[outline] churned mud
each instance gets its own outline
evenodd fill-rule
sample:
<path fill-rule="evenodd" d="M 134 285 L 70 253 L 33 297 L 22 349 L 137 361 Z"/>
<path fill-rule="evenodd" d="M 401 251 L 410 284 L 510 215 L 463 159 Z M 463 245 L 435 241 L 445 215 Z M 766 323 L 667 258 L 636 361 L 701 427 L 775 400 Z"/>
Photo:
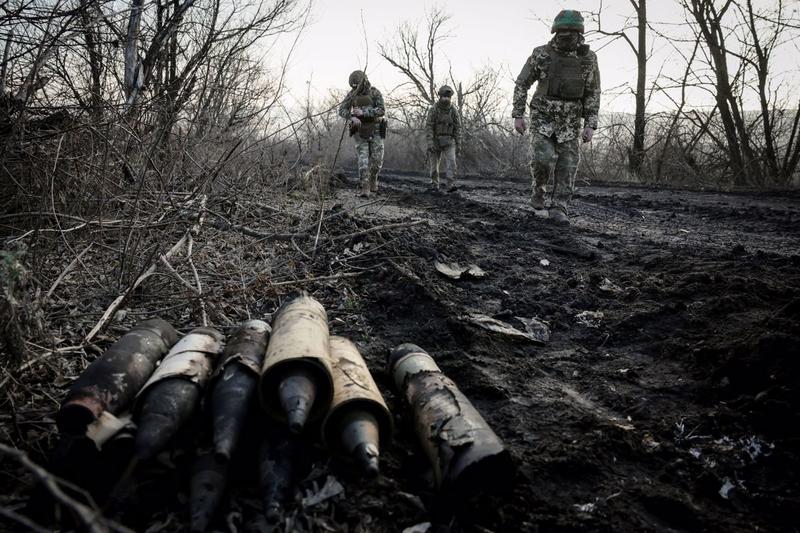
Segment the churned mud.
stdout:
<path fill-rule="evenodd" d="M 411 176 L 386 176 L 382 203 L 357 212 L 353 219 L 426 217 L 432 225 L 409 228 L 387 242 L 375 240 L 390 265 L 350 282 L 353 301 L 364 322 L 356 332 L 370 363 L 379 369 L 388 348 L 409 340 L 426 348 L 479 409 L 512 452 L 519 471 L 510 494 L 471 506 L 472 527 L 501 531 L 798 531 L 800 500 L 800 371 L 800 197 L 796 194 L 731 194 L 604 186 L 579 186 L 569 229 L 555 225 L 528 207 L 526 184 L 478 178 L 465 179 L 457 194 L 424 193 L 425 179 Z M 539 318 L 551 327 L 551 339 L 544 346 L 475 327 L 463 318 L 470 313 L 485 314 L 524 330 L 519 318 Z M 414 492 L 413 435 L 401 424 L 396 447 L 388 452 L 387 476 L 397 479 L 403 491 Z M 394 530 L 414 523 L 402 499 L 384 491 L 368 491 L 385 506 L 381 513 L 352 501 L 354 507 L 379 517 L 377 529 Z M 488 274 L 484 278 L 452 280 L 435 271 L 434 260 L 477 265 Z M 343 204 L 355 201 L 342 191 Z"/>
<path fill-rule="evenodd" d="M 301 452 L 300 485 L 281 531 L 395 532 L 431 521 L 443 530 L 484 532 L 799 531 L 800 522 L 800 193 L 727 193 L 579 184 L 569 228 L 556 225 L 529 207 L 527 183 L 476 177 L 463 178 L 456 194 L 426 193 L 426 178 L 387 173 L 380 194 L 367 200 L 356 197 L 351 178 L 339 181 L 328 199 L 315 236 L 292 246 L 225 231 L 203 233 L 198 240 L 221 281 L 207 310 L 226 317 L 225 332 L 247 316 L 266 318 L 298 283 L 327 307 L 331 332 L 356 341 L 397 419 L 393 445 L 382 451 L 382 476 L 372 481 L 359 480 L 348 461 L 332 458 L 311 440 Z M 518 473 L 506 492 L 470 502 L 447 502 L 432 490 L 430 470 L 385 368 L 389 349 L 407 341 L 425 348 L 479 410 L 510 450 Z M 198 440 L 185 435 L 120 519 L 137 530 L 176 531 L 188 528 L 188 456 Z M 250 454 L 263 420 L 256 416 L 230 485 L 233 498 L 214 524 L 221 531 L 255 530 L 260 506 Z M 551 334 L 545 343 L 481 328 L 473 317 L 490 317 L 525 333 L 527 324 L 545 325 Z M 163 316 L 185 333 L 198 319 L 173 306 L 159 303 Z M 53 401 L 33 398 L 33 406 L 49 417 L 66 384 L 61 379 L 48 393 Z M 436 270 L 436 262 L 454 267 L 477 266 L 484 274 L 453 279 Z M 140 314 L 153 313 L 146 302 L 167 291 L 163 283 L 142 291 Z M 86 303 L 92 319 L 80 331 L 91 328 L 105 300 Z M 255 217 L 240 222 L 265 233 Z M 81 333 L 64 328 L 65 344 Z M 7 479 L 22 480 L 27 475 L 15 469 Z M 289 282 L 274 277 L 292 267 Z M 263 264 L 285 265 L 265 273 Z"/>

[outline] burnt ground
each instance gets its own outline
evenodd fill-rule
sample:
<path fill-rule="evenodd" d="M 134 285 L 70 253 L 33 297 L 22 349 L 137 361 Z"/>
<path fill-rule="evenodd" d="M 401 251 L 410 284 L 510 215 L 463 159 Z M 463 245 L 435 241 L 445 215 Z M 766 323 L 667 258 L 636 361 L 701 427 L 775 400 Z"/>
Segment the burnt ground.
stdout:
<path fill-rule="evenodd" d="M 580 184 L 570 227 L 557 226 L 528 207 L 526 183 L 468 177 L 456 194 L 430 194 L 421 176 L 387 174 L 382 193 L 365 204 L 346 184 L 331 195 L 329 211 L 340 215 L 323 225 L 322 235 L 346 237 L 310 256 L 301 270 L 308 279 L 346 272 L 349 276 L 305 283 L 304 287 L 327 306 L 332 331 L 357 341 L 398 420 L 394 444 L 383 451 L 382 478 L 368 483 L 351 476 L 345 463 L 330 459 L 312 443 L 309 448 L 304 490 L 332 472 L 344 485 L 345 493 L 324 509 L 324 520 L 294 522 L 295 531 L 399 531 L 427 520 L 450 523 L 453 531 L 800 531 L 800 199 L 798 192 L 728 193 Z M 429 475 L 407 418 L 383 368 L 390 347 L 411 341 L 428 350 L 484 416 L 511 452 L 518 472 L 509 492 L 457 506 L 459 517 L 452 520 L 428 484 Z M 482 313 L 522 329 L 521 316 L 548 322 L 552 338 L 543 345 L 481 329 L 464 320 L 469 313 Z M 187 525 L 185 480 L 158 510 L 148 511 L 136 529 L 179 530 Z M 260 292 L 248 310 L 269 314 L 290 287 L 255 279 L 247 287 Z M 478 265 L 488 275 L 478 279 L 451 280 L 434 269 L 434 260 Z M 246 488 L 218 528 L 241 523 L 254 496 Z M 418 219 L 430 223 L 351 236 L 375 225 L 409 222 Z M 189 329 L 186 316 L 168 308 L 161 316 L 183 321 L 181 331 Z"/>

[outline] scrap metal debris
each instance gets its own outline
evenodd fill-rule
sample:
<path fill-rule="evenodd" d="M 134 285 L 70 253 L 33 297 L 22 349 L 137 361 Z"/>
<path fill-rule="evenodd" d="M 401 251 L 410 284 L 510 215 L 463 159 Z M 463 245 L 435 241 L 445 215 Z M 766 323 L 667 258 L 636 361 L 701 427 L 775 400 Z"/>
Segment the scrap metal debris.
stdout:
<path fill-rule="evenodd" d="M 486 272 L 476 265 L 474 263 L 464 267 L 457 263 L 444 263 L 437 260 L 433 262 L 436 270 L 447 277 L 455 280 L 471 278 L 474 279 L 479 279 L 486 276 Z"/>
<path fill-rule="evenodd" d="M 600 326 L 602 321 L 604 317 L 604 313 L 600 311 L 584 311 L 577 314 L 576 319 L 578 323 L 587 327 L 596 328 Z"/>
<path fill-rule="evenodd" d="M 598 288 L 602 291 L 612 293 L 619 293 L 623 292 L 623 289 L 617 285 L 607 278 L 603 278 L 602 282 L 600 283 Z"/>
<path fill-rule="evenodd" d="M 344 488 L 338 480 L 333 476 L 328 475 L 324 486 L 316 492 L 313 492 L 309 494 L 302 499 L 302 505 L 306 508 L 315 506 L 339 495 L 344 493 Z"/>
<path fill-rule="evenodd" d="M 536 343 L 544 344 L 550 340 L 550 328 L 546 323 L 536 318 L 530 318 L 514 317 L 525 325 L 525 333 L 507 323 L 482 314 L 472 313 L 473 314 L 464 315 L 462 319 L 489 331 L 526 339 Z"/>

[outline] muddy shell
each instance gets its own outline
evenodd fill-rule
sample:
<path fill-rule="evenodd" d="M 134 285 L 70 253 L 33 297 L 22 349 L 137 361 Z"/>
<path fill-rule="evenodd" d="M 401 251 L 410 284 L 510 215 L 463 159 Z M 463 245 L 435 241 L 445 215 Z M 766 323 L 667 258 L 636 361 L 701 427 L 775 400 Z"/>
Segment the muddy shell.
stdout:
<path fill-rule="evenodd" d="M 217 460 L 229 460 L 237 445 L 253 399 L 257 391 L 260 369 L 263 362 L 270 331 L 269 325 L 259 320 L 249 320 L 241 325 L 231 336 L 226 345 L 221 364 L 212 380 L 211 405 L 213 424 L 214 445 Z"/>
<path fill-rule="evenodd" d="M 403 395 L 414 415 L 414 426 L 420 442 L 433 468 L 437 485 L 443 490 L 466 494 L 500 492 L 509 489 L 514 475 L 514 467 L 509 453 L 489 425 L 453 381 L 443 374 L 429 354 L 417 345 L 403 344 L 393 349 L 389 358 L 389 368 L 399 392 Z"/>
<path fill-rule="evenodd" d="M 153 373 L 158 362 L 177 341 L 178 334 L 170 324 L 160 319 L 150 319 L 139 323 L 106 350 L 104 354 L 89 365 L 72 385 L 56 417 L 57 425 L 62 434 L 80 435 L 85 433 L 88 426 L 97 420 L 104 411 L 117 415 L 131 407 L 137 394 Z"/>

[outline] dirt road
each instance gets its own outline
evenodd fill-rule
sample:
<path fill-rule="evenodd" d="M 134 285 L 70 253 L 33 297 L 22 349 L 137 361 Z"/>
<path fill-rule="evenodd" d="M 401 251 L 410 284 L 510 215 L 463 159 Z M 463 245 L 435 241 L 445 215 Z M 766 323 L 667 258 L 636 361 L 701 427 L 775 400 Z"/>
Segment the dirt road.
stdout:
<path fill-rule="evenodd" d="M 366 219 L 429 218 L 432 225 L 411 228 L 388 243 L 366 238 L 361 247 L 383 246 L 362 263 L 368 269 L 380 255 L 392 263 L 351 282 L 349 313 L 364 321 L 342 333 L 359 337 L 372 366 L 380 368 L 387 349 L 409 340 L 426 348 L 478 407 L 512 451 L 520 471 L 511 495 L 474 508 L 474 522 L 493 531 L 797 531 L 800 526 L 800 454 L 800 197 L 796 194 L 730 194 L 597 186 L 581 186 L 575 199 L 572 227 L 562 229 L 528 208 L 526 184 L 484 179 L 466 179 L 456 194 L 429 194 L 421 177 L 389 175 L 384 180 L 383 201 L 358 211 L 350 222 L 366 225 Z M 525 330 L 518 317 L 544 320 L 551 328 L 551 340 L 543 346 L 475 327 L 462 317 L 479 312 Z M 401 425 L 397 450 L 390 453 L 388 476 L 396 478 L 405 492 L 420 484 L 406 454 L 414 445 L 409 427 Z M 435 270 L 434 261 L 477 265 L 488 274 L 480 279 L 452 281 Z M 406 508 L 393 509 L 393 497 L 370 492 L 390 513 L 378 522 L 389 531 L 413 523 Z M 344 207 L 356 205 L 351 192 L 339 195 Z"/>

